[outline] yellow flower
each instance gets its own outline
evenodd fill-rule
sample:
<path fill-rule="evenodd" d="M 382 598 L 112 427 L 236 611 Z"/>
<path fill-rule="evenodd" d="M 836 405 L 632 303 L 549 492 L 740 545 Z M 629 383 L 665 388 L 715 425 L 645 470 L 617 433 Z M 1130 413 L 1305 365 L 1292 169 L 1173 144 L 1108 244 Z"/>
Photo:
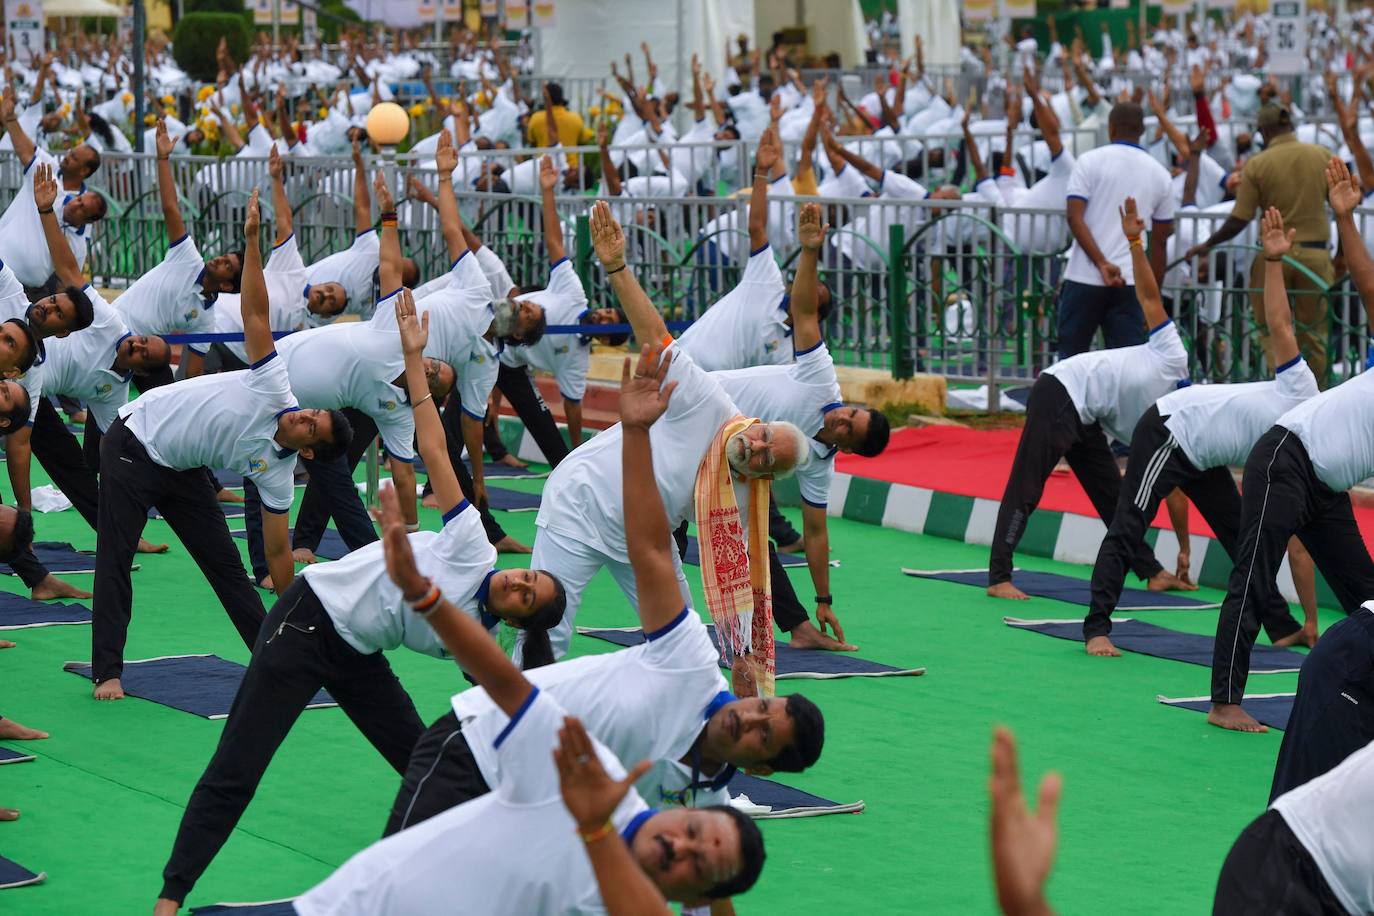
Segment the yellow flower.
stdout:
<path fill-rule="evenodd" d="M 232 103 L 230 106 L 231 113 L 237 115 L 239 112 L 239 107 L 238 103 Z"/>
<path fill-rule="evenodd" d="M 175 106 L 175 100 L 173 96 L 169 94 L 165 94 L 161 99 L 164 105 L 171 106 Z"/>
<path fill-rule="evenodd" d="M 443 109 L 447 110 L 450 106 L 450 102 L 449 98 L 445 97 L 441 97 L 439 100 L 439 104 Z"/>
<path fill-rule="evenodd" d="M 588 110 L 588 114 L 591 118 L 595 118 L 599 116 L 601 109 L 597 106 L 591 106 Z"/>
<path fill-rule="evenodd" d="M 132 103 L 134 98 L 131 92 L 125 91 L 121 95 L 121 99 L 123 103 L 127 105 Z"/>
<path fill-rule="evenodd" d="M 145 126 L 154 126 L 157 122 L 157 116 L 150 112 L 145 114 L 144 119 Z"/>
<path fill-rule="evenodd" d="M 211 85 L 205 85 L 198 90 L 197 99 L 200 103 L 206 101 L 215 91 L 215 87 Z"/>
<path fill-rule="evenodd" d="M 318 116 L 321 121 L 327 119 L 328 115 L 328 109 L 322 106 L 319 110 Z"/>
<path fill-rule="evenodd" d="M 425 110 L 423 105 L 417 103 L 411 106 L 408 110 L 408 112 L 411 118 L 418 118 L 422 116 Z"/>

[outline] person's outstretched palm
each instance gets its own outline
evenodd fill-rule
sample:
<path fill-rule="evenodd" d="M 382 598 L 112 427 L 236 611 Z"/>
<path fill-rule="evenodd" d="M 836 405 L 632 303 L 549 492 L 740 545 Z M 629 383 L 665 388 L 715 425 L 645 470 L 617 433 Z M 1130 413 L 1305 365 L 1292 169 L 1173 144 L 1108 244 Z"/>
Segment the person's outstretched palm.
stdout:
<path fill-rule="evenodd" d="M 1040 786 L 1038 811 L 1032 815 L 1028 809 L 1021 789 L 1015 740 L 1008 729 L 998 728 L 994 733 L 992 749 L 992 775 L 989 782 L 991 801 L 991 840 L 996 890 L 999 906 L 1007 916 L 1039 916 L 1050 912 L 1043 891 L 1053 863 L 1057 842 L 1057 810 L 1061 787 L 1060 778 L 1055 774 L 1046 775 Z"/>
<path fill-rule="evenodd" d="M 630 368 L 631 360 L 627 356 L 624 361 L 619 400 L 621 423 L 627 427 L 649 427 L 666 411 L 676 382 L 663 384 L 674 354 L 646 344 L 642 348 L 633 376 Z"/>
<path fill-rule="evenodd" d="M 1285 230 L 1282 215 L 1277 208 L 1270 207 L 1262 216 L 1262 244 L 1265 258 L 1272 260 L 1279 259 L 1287 255 L 1295 241 L 1296 229 Z"/>
<path fill-rule="evenodd" d="M 641 761 L 621 780 L 613 780 L 602 765 L 591 739 L 578 718 L 566 717 L 559 733 L 560 744 L 553 752 L 559 774 L 560 788 L 566 806 L 581 831 L 588 834 L 606 824 L 632 786 L 649 769 L 650 761 Z"/>
<path fill-rule="evenodd" d="M 1358 178 L 1350 172 L 1343 161 L 1333 156 L 1327 163 L 1326 172 L 1328 187 L 1328 196 L 1332 209 L 1338 217 L 1352 212 L 1362 199 L 1360 186 Z"/>

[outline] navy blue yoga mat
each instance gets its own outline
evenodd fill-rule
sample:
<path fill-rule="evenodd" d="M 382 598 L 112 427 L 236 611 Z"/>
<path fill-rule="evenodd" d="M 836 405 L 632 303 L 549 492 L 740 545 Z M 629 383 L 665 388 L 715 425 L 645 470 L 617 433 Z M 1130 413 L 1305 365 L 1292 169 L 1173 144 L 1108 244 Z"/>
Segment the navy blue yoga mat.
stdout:
<path fill-rule="evenodd" d="M 540 495 L 511 489 L 493 486 L 488 486 L 487 491 L 490 509 L 517 512 L 537 511 L 540 506 Z"/>
<path fill-rule="evenodd" d="M 33 755 L 14 750 L 10 748 L 0 746 L 0 765 L 27 762 L 32 762 L 35 758 Z"/>
<path fill-rule="evenodd" d="M 72 544 L 64 542 L 45 542 L 33 542 L 32 549 L 38 560 L 53 573 L 93 572 L 95 567 L 95 553 L 76 550 Z M 9 575 L 14 575 L 9 565 L 0 565 Z"/>
<path fill-rule="evenodd" d="M 90 624 L 92 620 L 91 611 L 84 606 L 73 604 L 40 602 L 9 592 L 0 591 L 0 630 L 4 630 L 43 626 Z"/>
<path fill-rule="evenodd" d="M 776 679 L 832 679 L 850 677 L 918 676 L 925 673 L 925 668 L 900 668 L 866 660 L 849 653 L 821 651 L 795 650 L 779 642 L 776 646 Z M 630 647 L 644 642 L 640 628 L 579 628 L 576 632 L 624 647 Z M 718 648 L 714 627 L 708 626 L 712 641 Z"/>
<path fill-rule="evenodd" d="M 545 465 L 532 465 L 524 469 L 511 467 L 503 464 L 484 462 L 484 476 L 488 478 L 529 479 L 540 479 L 547 478 L 552 471 Z M 417 474 L 428 474 L 427 470 L 421 458 L 417 455 L 413 465 Z"/>
<path fill-rule="evenodd" d="M 689 535 L 687 539 L 687 550 L 682 562 L 688 565 L 700 566 L 700 550 L 697 538 L 693 535 Z M 778 556 L 784 568 L 803 567 L 807 565 L 804 556 L 779 552 Z M 835 566 L 839 564 L 832 560 L 830 565 Z"/>
<path fill-rule="evenodd" d="M 241 503 L 225 503 L 221 502 L 219 505 L 223 514 L 227 517 L 240 517 L 245 515 L 245 506 Z M 149 509 L 148 518 L 160 518 L 162 517 L 157 508 L 155 507 Z"/>
<path fill-rule="evenodd" d="M 1212 666 L 1214 636 L 1179 632 L 1129 618 L 1114 619 L 1110 639 L 1118 648 L 1132 652 L 1208 667 Z M 1250 673 L 1298 672 L 1305 658 L 1303 654 L 1285 648 L 1257 645 L 1252 650 Z M 1082 620 L 1027 620 L 1008 617 L 1003 619 L 1008 625 L 1063 639 L 1083 642 Z"/>
<path fill-rule="evenodd" d="M 41 883 L 47 877 L 45 873 L 35 873 L 13 861 L 0 856 L 0 889 L 14 888 Z"/>
<path fill-rule="evenodd" d="M 246 668 L 240 664 L 212 655 L 185 655 L 126 662 L 120 680 L 126 694 L 210 719 L 226 719 Z M 90 680 L 92 668 L 88 663 L 68 662 L 63 669 Z M 306 708 L 321 708 L 336 705 L 325 691 L 320 690 Z"/>
<path fill-rule="evenodd" d="M 319 544 L 314 551 L 315 555 L 321 559 L 332 560 L 341 558 L 349 553 L 348 547 L 337 531 L 331 528 L 326 528 Z M 247 535 L 246 531 L 230 531 L 233 537 L 247 540 Z M 290 529 L 293 537 L 295 529 Z"/>
<path fill-rule="evenodd" d="M 740 807 L 754 819 L 790 818 L 846 813 L 857 813 L 863 811 L 865 806 L 863 801 L 845 804 L 829 800 L 774 781 L 737 773 L 728 784 L 727 789 L 732 799 L 744 794 L 756 808 Z"/>
<path fill-rule="evenodd" d="M 1244 697 L 1241 708 L 1262 724 L 1280 731 L 1286 730 L 1295 698 L 1295 694 L 1275 694 L 1271 695 L 1251 695 Z M 1163 704 L 1196 711 L 1206 714 L 1212 709 L 1210 697 L 1178 698 L 1159 696 L 1158 701 Z"/>
<path fill-rule="evenodd" d="M 1054 573 L 1016 570 L 1013 576 L 1013 584 L 1030 596 L 1054 599 L 1087 608 L 1091 601 L 1090 585 L 1088 581 Z M 1115 610 L 1130 611 L 1172 609 L 1205 609 L 1220 607 L 1218 603 L 1207 603 L 1180 593 L 1164 593 L 1132 588 L 1124 588 Z M 903 573 L 909 576 L 957 583 L 984 589 L 988 587 L 987 570 L 919 570 L 903 568 Z"/>
<path fill-rule="evenodd" d="M 263 903 L 224 903 L 201 907 L 195 907 L 190 910 L 192 916 L 230 916 L 250 913 L 256 916 L 295 916 L 296 912 L 290 899 Z"/>

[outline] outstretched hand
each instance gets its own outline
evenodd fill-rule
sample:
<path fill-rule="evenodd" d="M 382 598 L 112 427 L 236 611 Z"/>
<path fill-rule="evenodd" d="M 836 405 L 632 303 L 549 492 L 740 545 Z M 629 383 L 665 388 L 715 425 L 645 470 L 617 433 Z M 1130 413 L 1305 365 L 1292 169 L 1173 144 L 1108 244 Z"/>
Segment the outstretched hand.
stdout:
<path fill-rule="evenodd" d="M 1127 197 L 1119 211 L 1123 232 L 1129 240 L 1139 237 L 1145 231 L 1145 224 L 1138 214 L 1136 200 L 1132 197 Z"/>
<path fill-rule="evenodd" d="M 271 178 L 275 181 L 281 180 L 284 174 L 284 166 L 277 148 L 274 143 L 270 150 L 269 155 L 268 171 Z"/>
<path fill-rule="evenodd" d="M 407 534 L 398 496 L 391 481 L 385 481 L 379 491 L 379 508 L 373 511 L 373 517 L 381 526 L 387 573 L 401 591 L 406 601 L 414 601 L 424 597 L 429 588 L 429 580 L 421 574 L 416 564 Z"/>
<path fill-rule="evenodd" d="M 261 212 L 259 202 L 260 188 L 254 187 L 247 206 L 244 227 L 245 240 L 250 244 L 255 245 L 259 244 Z"/>
<path fill-rule="evenodd" d="M 1271 207 L 1262 214 L 1262 232 L 1261 236 L 1264 255 L 1267 260 L 1279 260 L 1288 254 L 1296 238 L 1296 229 L 1285 230 L 1282 214 L 1277 208 Z"/>
<path fill-rule="evenodd" d="M 557 186 L 559 175 L 551 156 L 545 155 L 539 160 L 539 180 L 541 191 L 546 192 L 553 192 Z"/>
<path fill-rule="evenodd" d="M 620 270 L 625 264 L 625 240 L 622 228 L 612 215 L 608 204 L 604 201 L 597 201 L 593 206 L 590 219 L 590 226 L 594 250 L 606 271 Z"/>
<path fill-rule="evenodd" d="M 1362 198 L 1360 183 L 1357 175 L 1351 173 L 1345 164 L 1340 158 L 1333 156 L 1328 162 L 1326 168 L 1326 176 L 1328 187 L 1328 197 L 1333 211 L 1338 218 L 1350 214 L 1359 204 Z"/>
<path fill-rule="evenodd" d="M 428 327 L 429 311 L 418 317 L 413 295 L 410 289 L 402 288 L 394 298 L 394 306 L 403 352 L 406 356 L 422 354 L 428 340 Z"/>
<path fill-rule="evenodd" d="M 771 126 L 761 135 L 756 153 L 756 168 L 758 172 L 770 173 L 779 161 L 781 154 L 781 146 L 776 130 Z"/>
<path fill-rule="evenodd" d="M 1034 815 L 1028 809 L 1021 788 L 1015 739 L 1009 730 L 1000 726 L 994 732 L 991 754 L 992 772 L 989 782 L 991 801 L 991 841 L 996 893 L 1002 912 L 1011 916 L 1038 916 L 1051 913 L 1044 890 L 1053 863 L 1057 842 L 1057 810 L 1062 786 L 1060 776 L 1052 773 L 1045 776 L 1040 785 L 1038 809 Z"/>
<path fill-rule="evenodd" d="M 798 240 L 803 249 L 814 250 L 819 250 L 823 245 L 826 233 L 830 227 L 822 221 L 820 205 L 814 202 L 810 202 L 803 205 L 800 211 L 798 221 Z"/>
<path fill-rule="evenodd" d="M 649 760 L 641 761 L 621 780 L 613 780 L 602 765 L 592 741 L 581 722 L 573 717 L 565 717 L 563 726 L 559 732 L 559 745 L 553 753 L 559 776 L 560 788 L 565 805 L 582 833 L 590 834 L 605 825 L 634 784 L 652 766 Z"/>
<path fill-rule="evenodd" d="M 176 144 L 170 137 L 167 131 L 165 118 L 159 118 L 156 126 L 155 137 L 156 155 L 160 158 L 166 159 L 171 153 Z"/>
<path fill-rule="evenodd" d="M 633 376 L 631 374 L 631 360 L 628 356 L 624 359 L 619 400 L 621 423 L 625 428 L 636 427 L 647 429 L 667 410 L 671 396 L 677 385 L 676 381 L 663 384 L 674 355 L 659 347 L 645 344 L 642 348 Z"/>
<path fill-rule="evenodd" d="M 436 168 L 440 175 L 451 175 L 457 166 L 458 159 L 457 152 L 453 147 L 450 132 L 446 130 L 440 133 L 435 156 Z"/>
<path fill-rule="evenodd" d="M 385 214 L 395 212 L 394 198 L 385 177 L 383 170 L 379 169 L 374 176 L 373 187 L 373 194 L 381 213 Z"/>
<path fill-rule="evenodd" d="M 36 207 L 39 211 L 52 211 L 58 194 L 58 185 L 51 164 L 39 164 L 35 173 L 33 194 Z"/>

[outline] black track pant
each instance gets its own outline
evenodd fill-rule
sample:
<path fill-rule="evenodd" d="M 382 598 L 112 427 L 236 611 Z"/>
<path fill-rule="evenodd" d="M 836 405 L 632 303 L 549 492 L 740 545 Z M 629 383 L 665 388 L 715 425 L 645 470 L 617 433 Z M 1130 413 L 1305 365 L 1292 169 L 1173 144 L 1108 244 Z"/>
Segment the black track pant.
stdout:
<path fill-rule="evenodd" d="M 1364 607 L 1327 629 L 1302 664 L 1296 696 L 1277 760 L 1269 801 L 1331 770 L 1352 753 L 1374 741 L 1374 612 Z"/>
<path fill-rule="evenodd" d="M 41 398 L 30 437 L 32 453 L 55 484 L 72 503 L 92 529 L 96 529 L 98 521 L 98 482 L 95 470 L 89 467 L 84 456 L 81 444 L 59 416 L 57 410 L 47 398 Z"/>
<path fill-rule="evenodd" d="M 1251 651 L 1259 629 L 1259 609 L 1268 607 L 1277 588 L 1275 582 L 1289 539 L 1296 533 L 1347 614 L 1352 613 L 1366 600 L 1374 596 L 1374 566 L 1356 524 L 1348 493 L 1337 493 L 1319 480 L 1299 437 L 1277 425 L 1258 440 L 1247 461 L 1242 484 L 1242 514 L 1236 560 L 1218 622 L 1213 661 L 1211 700 L 1219 704 L 1240 704 L 1248 676 Z"/>
<path fill-rule="evenodd" d="M 403 775 L 403 781 L 386 824 L 383 836 L 388 836 L 419 823 L 458 805 L 488 793 L 490 789 L 471 751 L 455 713 L 451 709 L 421 735 L 414 747 Z"/>
<path fill-rule="evenodd" d="M 770 574 L 774 623 L 781 631 L 789 633 L 801 624 L 810 621 L 809 613 L 801 603 L 781 562 L 775 545 L 770 541 L 768 545 L 770 566 Z M 680 559 L 685 557 L 688 543 L 687 524 L 685 521 L 673 534 L 678 547 Z"/>
<path fill-rule="evenodd" d="M 1234 564 L 1242 502 L 1228 467 L 1199 470 L 1186 456 L 1154 405 L 1142 416 L 1133 433 L 1131 450 L 1117 507 L 1094 565 L 1091 588 L 1092 600 L 1084 625 L 1085 640 L 1111 633 L 1110 616 L 1119 600 L 1130 560 L 1145 542 L 1145 536 L 1161 502 L 1176 488 L 1181 488 L 1197 508 Z M 1276 641 L 1302 628 L 1276 589 L 1263 609 L 1262 622 L 1271 641 Z"/>
<path fill-rule="evenodd" d="M 556 467 L 570 451 L 568 444 L 555 419 L 534 383 L 530 370 L 525 367 L 511 367 L 502 363 L 499 369 L 496 387 L 510 403 L 551 466 Z M 498 424 L 493 422 L 485 428 L 484 441 L 486 450 L 493 460 L 499 461 L 509 452 L 500 438 Z"/>
<path fill-rule="evenodd" d="M 1245 828 L 1232 847 L 1222 867 L 1213 903 L 1213 916 L 1250 916 L 1261 913 L 1301 916 L 1324 914 L 1342 916 L 1346 913 L 1308 851 L 1301 843 L 1278 811 L 1268 810 Z"/>
<path fill-rule="evenodd" d="M 102 434 L 95 422 L 94 415 L 88 412 L 83 439 L 83 449 L 87 465 L 98 474 L 100 470 L 100 458 Z M 171 384 L 175 381 L 172 369 L 168 365 L 145 375 L 135 374 L 131 375 L 131 386 L 140 394 L 164 385 Z"/>
<path fill-rule="evenodd" d="M 506 537 L 506 533 L 492 515 L 488 506 L 475 501 L 472 477 L 462 458 L 464 443 L 461 425 L 462 410 L 459 396 L 455 389 L 449 396 L 442 414 L 442 423 L 446 436 L 446 443 L 450 461 L 458 478 L 462 493 L 472 504 L 478 506 L 485 533 L 490 544 L 495 544 Z M 481 454 L 472 457 L 473 461 L 482 461 Z M 425 492 L 430 492 L 431 488 L 426 483 Z"/>
<path fill-rule="evenodd" d="M 1084 425 L 1063 385 L 1052 374 L 1042 373 L 1036 380 L 1027 403 L 1026 420 L 998 513 L 989 562 L 989 586 L 1011 581 L 1014 552 L 1043 493 L 1044 486 L 1060 458 L 1065 458 L 1103 521 L 1111 527 L 1121 487 L 1121 476 L 1099 424 Z M 1143 541 L 1130 557 L 1130 567 L 1140 579 L 1148 579 L 1163 569 Z"/>
<path fill-rule="evenodd" d="M 297 577 L 268 614 L 215 752 L 190 798 L 165 870 L 161 896 L 182 902 L 230 835 L 251 800 L 275 752 L 320 688 L 325 688 L 374 747 L 398 773 L 404 773 L 411 751 L 424 728 L 413 704 L 380 651 L 362 655 L 338 635 L 329 616 L 304 577 Z"/>
<path fill-rule="evenodd" d="M 246 646 L 253 647 L 265 614 L 261 600 L 249 580 L 204 468 L 176 471 L 154 463 L 121 418 L 114 423 L 102 443 L 103 467 L 98 515 L 92 634 L 93 678 L 97 683 L 120 676 L 132 605 L 131 566 L 149 509 L 156 506 L 209 582 Z"/>

